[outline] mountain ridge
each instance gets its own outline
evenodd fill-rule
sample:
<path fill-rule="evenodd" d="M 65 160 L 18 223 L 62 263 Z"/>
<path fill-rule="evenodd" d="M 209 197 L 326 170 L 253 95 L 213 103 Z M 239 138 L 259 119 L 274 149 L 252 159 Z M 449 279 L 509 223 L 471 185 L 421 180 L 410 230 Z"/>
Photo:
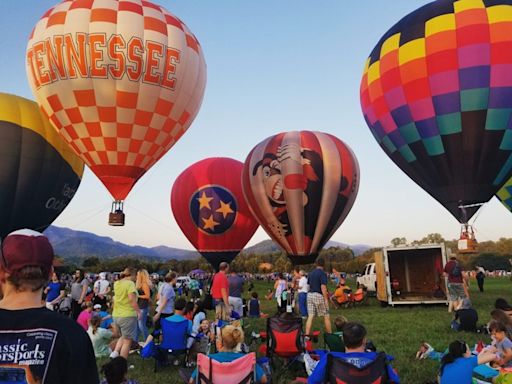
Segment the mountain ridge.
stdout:
<path fill-rule="evenodd" d="M 128 245 L 113 239 L 107 236 L 103 236 L 84 231 L 78 231 L 64 227 L 51 226 L 46 229 L 44 233 L 48 238 L 54 249 L 56 254 L 65 259 L 82 259 L 88 257 L 97 257 L 100 259 L 110 259 L 125 256 L 139 256 L 161 261 L 176 260 L 187 260 L 200 258 L 200 254 L 196 251 L 187 250 L 160 245 L 153 247 L 146 247 L 138 245 Z M 280 250 L 278 246 L 270 240 L 264 240 L 254 245 L 246 248 L 241 253 L 268 253 Z M 373 247 L 364 244 L 350 245 L 334 241 L 329 241 L 324 248 L 334 247 L 351 248 L 356 257 Z"/>

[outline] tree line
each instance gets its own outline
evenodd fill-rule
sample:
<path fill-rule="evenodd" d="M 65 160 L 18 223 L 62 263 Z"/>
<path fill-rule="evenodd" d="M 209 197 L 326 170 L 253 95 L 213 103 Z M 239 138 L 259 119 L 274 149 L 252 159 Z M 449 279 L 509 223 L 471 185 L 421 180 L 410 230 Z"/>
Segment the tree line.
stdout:
<path fill-rule="evenodd" d="M 58 269 L 64 272 L 71 272 L 76 268 L 82 268 L 89 272 L 97 273 L 103 271 L 109 271 L 114 272 L 121 271 L 128 266 L 147 269 L 151 273 L 165 273 L 170 270 L 174 271 L 180 274 L 185 274 L 194 269 L 200 269 L 211 272 L 213 267 L 203 258 L 198 259 L 158 261 L 148 258 L 142 258 L 137 255 L 125 255 L 127 256 L 110 259 L 101 259 L 95 256 L 83 258 L 80 262 L 76 260 L 70 261 L 60 259 L 63 266 Z M 461 263 L 466 270 L 471 269 L 479 265 L 490 271 L 497 270 L 508 270 L 512 267 L 509 261 L 512 257 L 512 238 L 501 238 L 497 241 L 488 241 L 480 243 L 478 248 L 479 253 L 471 255 L 458 256 Z M 271 264 L 271 272 L 290 272 L 295 268 L 284 252 L 276 251 L 265 253 L 248 253 L 242 252 L 231 264 L 231 268 L 237 272 L 264 273 L 269 271 L 261 269 L 262 264 Z M 320 251 L 320 256 L 326 260 L 326 268 L 329 272 L 333 269 L 350 273 L 361 273 L 366 264 L 374 261 L 374 252 L 381 248 L 370 249 L 361 255 L 356 257 L 350 248 L 330 247 Z M 403 237 L 396 237 L 390 240 L 390 246 L 397 246 L 444 243 L 451 254 L 457 254 L 457 240 L 445 240 L 439 233 L 431 233 L 419 240 L 408 241 Z M 306 271 L 313 269 L 313 264 L 299 266 Z"/>

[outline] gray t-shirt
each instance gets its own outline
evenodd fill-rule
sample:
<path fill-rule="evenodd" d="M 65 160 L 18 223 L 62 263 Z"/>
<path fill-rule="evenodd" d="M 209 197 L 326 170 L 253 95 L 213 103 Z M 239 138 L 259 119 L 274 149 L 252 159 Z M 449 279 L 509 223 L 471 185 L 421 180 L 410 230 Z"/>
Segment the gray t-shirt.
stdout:
<path fill-rule="evenodd" d="M 502 359 L 504 357 L 506 348 L 507 349 L 511 349 L 512 347 L 512 342 L 509 338 L 505 337 L 502 341 L 496 343 L 496 347 L 499 355 Z M 512 367 L 512 360 L 511 360 L 503 367 Z"/>
<path fill-rule="evenodd" d="M 72 299 L 77 301 L 80 300 L 82 293 L 83 286 L 88 286 L 89 284 L 88 280 L 85 278 L 80 281 L 81 282 L 76 281 L 72 283 L 71 290 L 71 295 Z"/>
<path fill-rule="evenodd" d="M 231 275 L 228 277 L 229 291 L 229 296 L 234 297 L 241 298 L 242 294 L 243 286 L 244 282 L 243 278 L 238 275 Z"/>
<path fill-rule="evenodd" d="M 165 307 L 161 308 L 161 313 L 168 314 L 170 314 L 174 312 L 174 308 L 175 298 L 176 295 L 174 289 L 171 284 L 167 283 L 164 283 L 160 294 L 160 300 L 162 303 L 162 299 L 165 298 L 167 299 Z"/>

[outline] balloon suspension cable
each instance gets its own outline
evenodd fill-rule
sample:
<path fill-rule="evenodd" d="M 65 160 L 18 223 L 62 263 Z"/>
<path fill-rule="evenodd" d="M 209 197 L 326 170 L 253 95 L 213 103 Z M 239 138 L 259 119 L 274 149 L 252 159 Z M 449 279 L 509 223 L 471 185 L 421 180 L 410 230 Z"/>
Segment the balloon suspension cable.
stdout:
<path fill-rule="evenodd" d="M 87 214 L 91 214 L 89 216 L 84 218 L 85 219 L 78 219 L 78 221 L 71 221 L 71 223 L 76 223 L 69 226 L 71 226 L 71 227 L 88 222 L 88 221 L 102 213 L 103 211 L 104 213 L 105 207 L 104 203 L 100 208 L 97 208 L 82 212 L 73 216 L 76 220 L 77 216 L 83 216 Z M 34 229 L 38 231 L 39 231 L 46 227 L 48 227 L 53 223 L 49 223 Z"/>
<path fill-rule="evenodd" d="M 144 211 L 140 210 L 133 206 L 127 204 L 127 206 L 135 211 L 156 223 L 162 226 L 164 226 L 170 229 L 175 229 L 168 224 L 158 220 L 146 214 Z"/>

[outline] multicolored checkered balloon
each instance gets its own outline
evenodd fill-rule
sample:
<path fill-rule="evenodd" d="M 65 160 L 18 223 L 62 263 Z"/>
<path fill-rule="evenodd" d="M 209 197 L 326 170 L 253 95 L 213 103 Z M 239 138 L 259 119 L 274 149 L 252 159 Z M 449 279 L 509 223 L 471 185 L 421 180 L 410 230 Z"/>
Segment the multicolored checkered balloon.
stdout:
<path fill-rule="evenodd" d="M 170 149 L 189 127 L 197 114 L 203 97 L 206 80 L 206 64 L 198 41 L 182 21 L 162 7 L 145 0 L 65 0 L 46 12 L 36 25 L 30 37 L 26 55 L 27 73 L 31 87 L 39 105 L 66 141 L 100 179 L 116 200 L 124 200 L 138 179 Z"/>
<path fill-rule="evenodd" d="M 367 60 L 361 84 L 360 97 L 365 119 L 377 141 L 392 160 L 411 178 L 444 206 L 461 222 L 467 222 L 479 207 L 468 207 L 464 210 L 458 207 L 487 202 L 500 188 L 512 174 L 512 0 L 439 0 L 426 5 L 406 16 L 386 33 L 373 50 Z"/>

